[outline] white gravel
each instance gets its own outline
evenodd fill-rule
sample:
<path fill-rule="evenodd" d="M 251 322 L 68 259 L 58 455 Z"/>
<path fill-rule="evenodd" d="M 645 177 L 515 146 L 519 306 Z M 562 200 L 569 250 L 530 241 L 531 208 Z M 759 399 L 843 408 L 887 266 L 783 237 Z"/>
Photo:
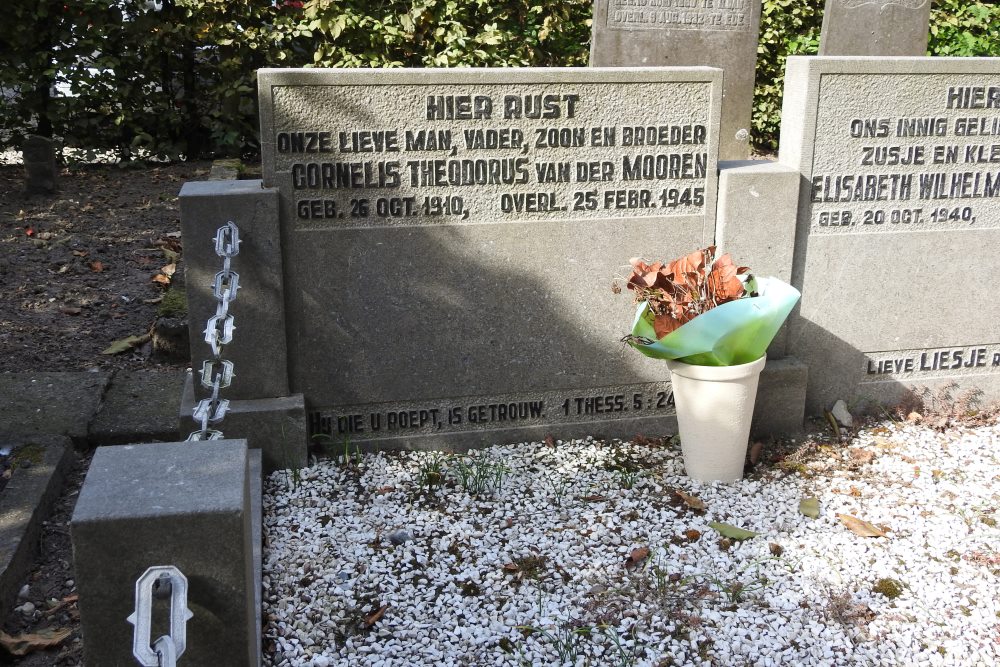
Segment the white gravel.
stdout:
<path fill-rule="evenodd" d="M 760 477 L 729 485 L 701 485 L 683 477 L 678 447 L 589 440 L 497 446 L 466 456 L 510 469 L 497 492 L 473 495 L 451 481 L 433 491 L 421 490 L 420 481 L 439 454 L 417 453 L 368 455 L 353 469 L 327 462 L 293 473 L 273 473 L 265 488 L 264 629 L 268 665 L 928 665 L 995 665 L 1000 663 L 1000 527 L 1000 426 L 936 432 L 910 424 L 887 424 L 860 432 L 851 444 L 825 446 L 805 463 L 771 467 Z M 760 533 L 724 548 L 709 521 L 720 521 Z M 886 537 L 860 537 L 846 528 L 836 514 L 850 514 L 886 530 Z M 800 499 L 818 497 L 821 516 L 813 520 L 799 513 Z M 899 583 L 902 593 L 893 599 L 872 590 L 881 578 Z M 688 508 L 673 489 L 697 496 L 706 506 L 702 513 Z M 625 565 L 634 550 L 646 547 L 650 556 L 635 567 Z M 445 479 L 457 480 L 454 457 L 445 463 Z M 851 447 L 875 454 L 870 463 L 851 455 Z M 630 470 L 642 466 L 629 489 Z"/>

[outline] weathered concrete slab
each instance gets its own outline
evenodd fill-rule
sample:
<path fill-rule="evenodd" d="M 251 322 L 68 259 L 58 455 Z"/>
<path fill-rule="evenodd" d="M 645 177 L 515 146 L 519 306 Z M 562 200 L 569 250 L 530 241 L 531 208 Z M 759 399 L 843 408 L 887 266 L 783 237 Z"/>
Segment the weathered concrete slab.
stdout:
<path fill-rule="evenodd" d="M 826 0 L 818 55 L 836 56 L 926 56 L 929 27 L 931 0 Z"/>
<path fill-rule="evenodd" d="M 80 445 L 86 441 L 90 423 L 99 408 L 104 393 L 112 374 L 105 372 L 85 373 L 63 372 L 40 372 L 36 373 L 12 373 L 0 374 L 0 414 L 4 418 L 0 422 L 0 440 L 10 440 L 45 435 L 65 435 Z"/>
<path fill-rule="evenodd" d="M 72 444 L 68 438 L 60 436 L 40 436 L 18 442 L 3 442 L 19 447 L 19 462 L 14 466 L 10 480 L 0 494 L 0 609 L 9 610 L 13 605 L 20 587 L 26 578 L 39 547 L 42 523 L 48 516 L 60 492 L 63 479 L 73 460 Z"/>
<path fill-rule="evenodd" d="M 908 386 L 957 383 L 959 392 L 980 388 L 992 400 L 1000 398 L 1000 326 L 991 279 L 998 267 L 996 249 L 1000 243 L 1000 76 L 1000 58 L 815 58 L 793 57 L 788 60 L 779 161 L 799 171 L 801 182 L 793 282 L 802 292 L 801 307 L 789 321 L 788 351 L 809 366 L 808 412 L 817 413 L 843 398 L 853 410 L 866 401 L 895 402 Z"/>
<path fill-rule="evenodd" d="M 595 66 L 709 66 L 724 69 L 723 98 L 719 151 L 721 160 L 747 159 L 750 151 L 750 129 L 761 6 L 761 0 L 594 0 L 590 65 Z"/>
<path fill-rule="evenodd" d="M 711 69 L 556 69 L 552 70 L 261 70 L 260 75 L 264 185 L 280 191 L 291 391 L 305 395 L 312 432 L 360 442 L 391 441 L 408 446 L 460 447 L 548 432 L 619 435 L 660 431 L 672 413 L 664 365 L 635 354 L 623 354 L 620 339 L 630 326 L 634 310 L 628 297 L 611 294 L 610 281 L 625 274 L 629 256 L 675 257 L 713 242 L 721 72 Z"/>
<path fill-rule="evenodd" d="M 178 441 L 177 417 L 184 381 L 188 372 L 181 370 L 169 371 L 116 371 L 105 394 L 101 406 L 89 426 L 89 441 L 95 444 L 106 445 L 129 443 L 150 442 L 155 440 Z"/>
<path fill-rule="evenodd" d="M 259 663 L 253 555 L 252 507 L 246 442 L 235 440 L 204 441 L 102 447 L 97 449 L 70 523 L 83 632 L 89 638 L 84 647 L 86 664 L 114 666 L 136 664 L 131 654 L 132 627 L 124 620 L 134 609 L 135 581 L 152 565 L 174 565 L 190 581 L 188 603 L 195 616 L 187 625 L 187 650 L 182 660 L 193 665 L 255 665 Z"/>

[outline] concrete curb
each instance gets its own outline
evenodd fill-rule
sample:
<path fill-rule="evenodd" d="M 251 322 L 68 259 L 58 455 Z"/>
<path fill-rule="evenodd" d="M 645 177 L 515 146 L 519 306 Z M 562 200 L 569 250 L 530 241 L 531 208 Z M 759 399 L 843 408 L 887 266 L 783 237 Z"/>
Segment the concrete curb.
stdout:
<path fill-rule="evenodd" d="M 0 495 L 0 609 L 9 610 L 14 604 L 19 588 L 25 580 L 32 563 L 37 553 L 42 521 L 50 515 L 54 502 L 59 496 L 64 478 L 75 457 L 70 439 L 64 436 L 40 436 L 24 439 L 19 445 L 40 447 L 39 462 L 33 461 L 29 467 L 15 467 L 6 487 Z"/>

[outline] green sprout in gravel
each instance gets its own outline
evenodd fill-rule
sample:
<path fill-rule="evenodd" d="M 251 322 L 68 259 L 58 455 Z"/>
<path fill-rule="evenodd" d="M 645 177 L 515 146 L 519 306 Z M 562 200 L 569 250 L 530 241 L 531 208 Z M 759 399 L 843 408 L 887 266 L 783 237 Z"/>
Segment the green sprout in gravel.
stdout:
<path fill-rule="evenodd" d="M 471 457 L 467 459 L 459 459 L 453 462 L 450 468 L 455 474 L 460 485 L 471 495 L 486 496 L 500 490 L 503 480 L 511 471 L 504 463 L 490 460 L 482 457 Z"/>
<path fill-rule="evenodd" d="M 428 458 L 421 462 L 418 471 L 418 483 L 421 490 L 426 490 L 432 492 L 443 484 L 445 477 L 445 466 L 447 457 L 439 452 L 434 452 Z"/>

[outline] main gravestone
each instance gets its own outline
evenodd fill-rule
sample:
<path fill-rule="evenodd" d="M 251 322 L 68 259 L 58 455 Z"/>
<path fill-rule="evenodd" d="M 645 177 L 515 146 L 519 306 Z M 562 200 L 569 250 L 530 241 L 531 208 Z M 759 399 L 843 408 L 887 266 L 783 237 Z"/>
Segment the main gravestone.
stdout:
<path fill-rule="evenodd" d="M 263 186 L 277 189 L 285 283 L 289 385 L 307 398 L 310 432 L 355 442 L 376 441 L 413 447 L 463 446 L 537 438 L 555 429 L 560 435 L 631 435 L 645 430 L 664 431 L 673 409 L 666 367 L 624 348 L 617 340 L 631 327 L 630 297 L 611 294 L 612 279 L 626 275 L 629 255 L 671 258 L 714 241 L 721 71 L 706 68 L 591 70 L 261 70 L 259 80 L 262 120 Z"/>
<path fill-rule="evenodd" d="M 928 37 L 931 0 L 826 0 L 819 50 L 819 55 L 836 56 L 922 56 L 926 54 Z"/>
<path fill-rule="evenodd" d="M 761 0 L 595 0 L 592 28 L 591 66 L 709 66 L 723 69 L 723 103 L 719 144 L 720 160 L 745 160 L 749 154 L 750 128 L 761 5 Z"/>
<path fill-rule="evenodd" d="M 800 310 L 790 320 L 788 350 L 810 366 L 807 411 L 816 414 L 836 400 L 894 402 L 912 385 L 934 387 L 957 382 L 959 392 L 978 387 L 990 399 L 1000 399 L 1000 324 L 994 278 L 1000 241 L 1000 58 L 819 58 L 793 57 L 788 60 L 782 121 L 780 162 L 797 170 L 802 178 L 792 282 L 802 291 Z"/>

